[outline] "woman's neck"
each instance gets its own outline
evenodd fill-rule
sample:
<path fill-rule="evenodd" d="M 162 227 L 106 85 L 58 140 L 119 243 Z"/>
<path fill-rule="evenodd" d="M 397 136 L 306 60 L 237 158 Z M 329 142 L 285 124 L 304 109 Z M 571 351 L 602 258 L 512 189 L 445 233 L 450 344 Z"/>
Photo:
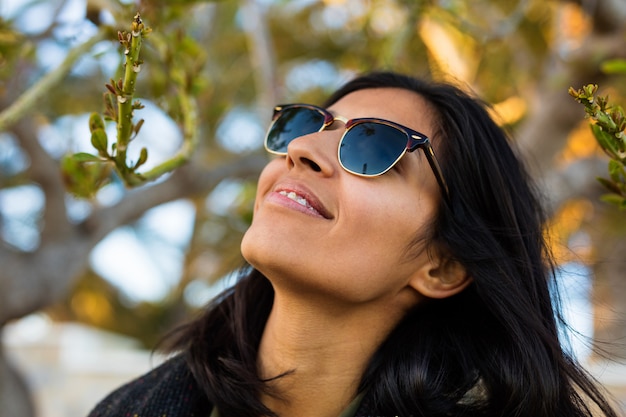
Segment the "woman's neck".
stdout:
<path fill-rule="evenodd" d="M 258 362 L 260 376 L 267 380 L 285 374 L 268 384 L 279 397 L 266 396 L 262 398 L 264 404 L 281 416 L 319 416 L 337 417 L 356 396 L 361 377 L 372 355 L 397 321 L 388 309 L 374 306 L 330 309 L 328 305 L 282 296 L 278 291 L 260 343 Z"/>

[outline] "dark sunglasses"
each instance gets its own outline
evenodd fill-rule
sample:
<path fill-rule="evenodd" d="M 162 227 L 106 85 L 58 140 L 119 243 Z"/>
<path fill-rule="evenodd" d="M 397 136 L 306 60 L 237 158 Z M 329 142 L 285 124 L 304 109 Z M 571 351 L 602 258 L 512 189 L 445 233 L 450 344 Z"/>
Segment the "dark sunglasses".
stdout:
<path fill-rule="evenodd" d="M 428 137 L 423 134 L 394 122 L 375 118 L 361 118 L 348 120 L 340 116 L 335 116 L 325 109 L 317 106 L 305 104 L 290 104 L 275 106 L 272 122 L 265 138 L 265 147 L 269 153 L 286 156 L 289 142 L 299 137 L 326 129 L 337 119 L 345 123 L 345 130 L 339 143 L 338 152 L 338 159 L 343 169 L 358 176 L 369 177 L 380 176 L 388 171 L 407 153 L 422 148 L 445 198 L 449 198 L 448 188 Z"/>

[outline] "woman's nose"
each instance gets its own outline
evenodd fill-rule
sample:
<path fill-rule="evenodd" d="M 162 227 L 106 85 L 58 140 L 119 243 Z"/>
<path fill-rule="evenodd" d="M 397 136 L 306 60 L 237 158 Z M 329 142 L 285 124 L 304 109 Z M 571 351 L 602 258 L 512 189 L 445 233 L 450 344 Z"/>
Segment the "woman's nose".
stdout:
<path fill-rule="evenodd" d="M 332 176 L 338 167 L 337 150 L 340 133 L 331 129 L 302 136 L 291 141 L 288 146 L 286 161 L 289 169 L 308 169 L 326 176 Z"/>

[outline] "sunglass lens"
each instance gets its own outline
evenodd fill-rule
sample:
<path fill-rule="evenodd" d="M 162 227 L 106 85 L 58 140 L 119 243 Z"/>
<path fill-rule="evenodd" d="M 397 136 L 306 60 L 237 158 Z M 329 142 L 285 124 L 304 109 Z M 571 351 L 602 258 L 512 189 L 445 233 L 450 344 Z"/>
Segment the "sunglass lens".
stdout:
<path fill-rule="evenodd" d="M 397 129 L 390 126 L 378 123 L 365 122 L 353 126 L 345 135 L 341 143 L 339 151 L 339 158 L 343 166 L 348 170 L 361 175 L 378 175 L 387 171 L 402 154 L 406 148 L 407 136 Z"/>
<path fill-rule="evenodd" d="M 305 107 L 290 107 L 281 111 L 268 132 L 266 140 L 266 145 L 269 150 L 281 153 L 286 153 L 288 145 L 292 140 L 301 136 L 319 131 L 323 127 L 325 120 L 324 115 L 316 110 Z"/>

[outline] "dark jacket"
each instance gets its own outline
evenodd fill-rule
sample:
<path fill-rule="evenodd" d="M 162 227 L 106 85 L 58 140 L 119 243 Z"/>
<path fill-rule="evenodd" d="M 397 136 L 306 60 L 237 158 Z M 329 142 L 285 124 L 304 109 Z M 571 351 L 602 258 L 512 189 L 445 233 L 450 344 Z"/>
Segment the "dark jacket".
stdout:
<path fill-rule="evenodd" d="M 150 372 L 118 388 L 101 401 L 91 412 L 87 417 L 210 417 L 212 406 L 198 386 L 182 356 L 177 356 L 168 360 Z M 369 407 L 369 400 L 366 396 L 362 401 L 355 416 L 359 417 L 372 415 L 366 411 Z"/>
<path fill-rule="evenodd" d="M 184 360 L 180 355 L 167 361 L 148 373 L 130 382 L 111 393 L 92 410 L 88 417 L 209 417 L 212 407 L 196 383 Z"/>

